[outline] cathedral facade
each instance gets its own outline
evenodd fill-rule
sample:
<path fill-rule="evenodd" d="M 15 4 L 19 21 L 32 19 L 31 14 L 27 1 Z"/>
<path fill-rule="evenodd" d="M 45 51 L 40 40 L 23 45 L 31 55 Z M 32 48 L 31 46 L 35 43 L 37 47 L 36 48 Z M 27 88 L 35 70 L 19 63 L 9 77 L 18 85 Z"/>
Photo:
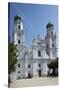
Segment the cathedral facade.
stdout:
<path fill-rule="evenodd" d="M 11 79 L 14 80 L 28 78 L 32 77 L 36 77 L 47 76 L 49 68 L 48 68 L 47 64 L 49 64 L 49 63 L 57 58 L 57 51 L 56 38 L 57 40 L 56 35 L 56 33 L 54 33 L 54 26 L 50 21 L 46 26 L 46 28 L 47 34 L 44 39 L 44 40 L 40 38 L 40 36 L 38 35 L 33 39 L 32 44 L 30 48 L 27 48 L 25 45 L 25 35 L 24 31 L 23 18 L 19 16 L 15 16 L 14 21 L 14 45 L 16 45 L 17 50 L 16 55 L 18 56 L 17 59 L 16 69 L 14 73 L 13 78 L 11 74 Z"/>

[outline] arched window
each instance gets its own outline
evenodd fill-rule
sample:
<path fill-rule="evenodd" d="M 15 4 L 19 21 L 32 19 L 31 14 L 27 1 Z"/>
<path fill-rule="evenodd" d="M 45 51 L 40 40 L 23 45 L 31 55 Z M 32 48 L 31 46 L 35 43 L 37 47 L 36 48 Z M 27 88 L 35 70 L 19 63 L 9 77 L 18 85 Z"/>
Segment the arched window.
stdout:
<path fill-rule="evenodd" d="M 18 64 L 18 67 L 20 67 L 20 64 Z"/>
<path fill-rule="evenodd" d="M 18 44 L 20 44 L 20 40 L 18 40 Z"/>
<path fill-rule="evenodd" d="M 18 25 L 18 29 L 20 29 L 20 25 Z"/>
<path fill-rule="evenodd" d="M 20 71 L 17 72 L 20 73 Z"/>
<path fill-rule="evenodd" d="M 53 42 L 52 47 L 54 47 L 54 43 Z"/>
<path fill-rule="evenodd" d="M 30 64 L 29 63 L 28 68 L 30 68 Z"/>
<path fill-rule="evenodd" d="M 53 35 L 53 32 L 50 33 Z"/>
<path fill-rule="evenodd" d="M 39 67 L 41 67 L 41 64 L 39 64 Z"/>
<path fill-rule="evenodd" d="M 38 50 L 38 51 L 38 55 L 40 58 L 41 54 L 40 50 Z"/>

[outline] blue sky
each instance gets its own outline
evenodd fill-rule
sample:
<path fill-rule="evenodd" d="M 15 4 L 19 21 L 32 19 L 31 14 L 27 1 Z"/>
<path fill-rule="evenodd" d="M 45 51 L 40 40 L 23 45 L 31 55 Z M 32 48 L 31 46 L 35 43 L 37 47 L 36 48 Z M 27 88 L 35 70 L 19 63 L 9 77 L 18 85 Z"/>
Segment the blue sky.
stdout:
<path fill-rule="evenodd" d="M 44 39 L 44 38 L 46 35 L 46 27 L 47 23 L 51 21 L 54 25 L 54 32 L 57 32 L 58 30 L 58 6 L 53 5 L 49 5 L 35 4 L 31 4 L 17 3 L 10 3 L 10 16 L 9 14 L 10 20 L 10 24 L 9 22 L 10 26 L 10 36 L 12 41 L 12 35 L 14 28 L 14 16 L 19 15 L 23 17 L 24 25 L 25 39 L 26 46 L 30 47 L 29 46 L 31 45 L 33 38 L 37 36 L 39 33 L 40 37 L 40 38 Z"/>

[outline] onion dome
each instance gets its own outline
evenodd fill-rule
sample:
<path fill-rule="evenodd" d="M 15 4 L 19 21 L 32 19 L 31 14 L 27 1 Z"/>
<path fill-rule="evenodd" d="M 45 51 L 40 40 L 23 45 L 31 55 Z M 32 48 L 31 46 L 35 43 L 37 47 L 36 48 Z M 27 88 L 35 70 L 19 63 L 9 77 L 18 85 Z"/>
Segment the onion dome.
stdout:
<path fill-rule="evenodd" d="M 53 27 L 53 25 L 50 21 L 46 26 L 47 29 L 51 27 Z"/>
<path fill-rule="evenodd" d="M 14 21 L 19 20 L 17 19 L 22 20 L 22 17 L 21 16 L 17 16 L 17 14 L 14 18 Z"/>

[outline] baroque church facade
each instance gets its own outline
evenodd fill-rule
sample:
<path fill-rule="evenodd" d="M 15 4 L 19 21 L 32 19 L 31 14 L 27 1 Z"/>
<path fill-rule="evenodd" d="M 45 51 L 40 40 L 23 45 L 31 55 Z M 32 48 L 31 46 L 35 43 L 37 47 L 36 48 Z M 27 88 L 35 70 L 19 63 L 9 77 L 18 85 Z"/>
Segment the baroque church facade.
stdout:
<path fill-rule="evenodd" d="M 16 69 L 12 77 L 12 73 L 11 75 L 11 79 L 14 80 L 28 78 L 32 77 L 36 77 L 47 76 L 49 68 L 48 68 L 47 64 L 49 64 L 49 63 L 57 58 L 57 47 L 56 42 L 57 36 L 56 38 L 56 33 L 54 33 L 54 26 L 53 24 L 49 22 L 46 26 L 47 35 L 45 36 L 44 40 L 41 39 L 39 35 L 38 35 L 33 39 L 32 44 L 30 48 L 27 48 L 25 45 L 25 37 L 24 28 L 23 21 L 22 17 L 18 16 L 15 16 L 14 19 L 14 45 L 16 45 L 17 50 L 16 55 L 18 55 L 17 60 Z"/>

